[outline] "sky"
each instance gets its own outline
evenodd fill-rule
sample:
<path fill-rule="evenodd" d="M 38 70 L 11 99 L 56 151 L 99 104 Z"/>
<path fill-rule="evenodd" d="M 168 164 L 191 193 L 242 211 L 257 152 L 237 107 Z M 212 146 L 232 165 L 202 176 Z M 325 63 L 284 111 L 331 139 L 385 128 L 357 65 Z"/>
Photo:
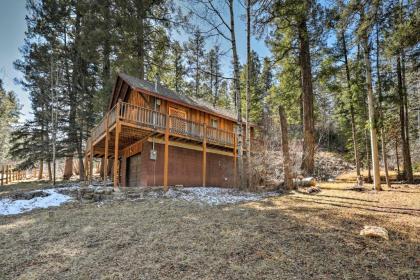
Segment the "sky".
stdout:
<path fill-rule="evenodd" d="M 0 78 L 2 79 L 4 88 L 8 91 L 12 90 L 16 93 L 22 106 L 21 113 L 21 120 L 27 119 L 30 115 L 30 102 L 27 93 L 23 91 L 20 85 L 16 84 L 14 80 L 22 76 L 20 72 L 14 69 L 13 62 L 21 57 L 18 49 L 23 45 L 24 41 L 26 27 L 25 16 L 26 12 L 25 5 L 25 0 L 0 0 Z"/>
<path fill-rule="evenodd" d="M 4 88 L 8 91 L 12 90 L 16 93 L 22 106 L 20 120 L 21 121 L 31 118 L 31 107 L 28 93 L 24 91 L 20 85 L 14 81 L 22 77 L 21 73 L 14 69 L 13 62 L 21 58 L 19 48 L 23 46 L 26 28 L 25 15 L 26 15 L 25 0 L 0 0 L 0 79 L 2 79 Z M 239 18 L 239 14 L 243 14 L 243 7 L 236 5 L 236 31 L 237 37 L 238 53 L 241 63 L 244 63 L 246 59 L 246 30 L 244 21 Z M 270 52 L 263 41 L 258 41 L 253 39 L 251 43 L 254 50 L 262 57 L 269 56 Z M 225 73 L 230 76 L 231 70 L 231 56 L 229 52 L 222 66 Z M 184 41 L 187 40 L 187 35 L 183 33 L 175 35 L 176 40 Z M 226 50 L 229 46 L 227 42 L 220 41 L 222 48 Z M 208 42 L 207 46 L 211 46 L 211 42 Z"/>

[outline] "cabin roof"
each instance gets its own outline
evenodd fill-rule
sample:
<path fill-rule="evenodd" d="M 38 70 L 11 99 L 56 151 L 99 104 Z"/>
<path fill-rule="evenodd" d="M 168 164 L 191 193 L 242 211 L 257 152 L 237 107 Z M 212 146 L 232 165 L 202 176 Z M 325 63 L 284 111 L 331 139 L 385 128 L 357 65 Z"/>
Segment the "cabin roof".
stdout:
<path fill-rule="evenodd" d="M 171 90 L 166 87 L 158 84 L 156 88 L 156 84 L 152 82 L 128 75 L 124 73 L 121 73 L 117 76 L 128 84 L 132 89 L 167 100 L 188 107 L 226 118 L 235 121 L 237 120 L 236 113 L 232 111 L 218 106 L 214 106 L 210 103 L 202 99 L 193 97 Z M 115 92 L 115 88 L 113 95 L 110 105 L 110 107 L 118 100 L 119 96 L 115 97 L 115 94 L 119 95 L 121 93 Z"/>

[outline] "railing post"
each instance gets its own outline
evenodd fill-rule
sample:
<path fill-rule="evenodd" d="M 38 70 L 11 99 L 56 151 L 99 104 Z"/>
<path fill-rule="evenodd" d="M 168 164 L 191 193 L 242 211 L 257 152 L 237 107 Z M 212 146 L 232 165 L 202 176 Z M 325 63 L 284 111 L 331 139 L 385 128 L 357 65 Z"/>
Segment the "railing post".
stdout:
<path fill-rule="evenodd" d="M 121 100 L 119 100 L 116 108 L 118 116 L 116 119 L 115 137 L 114 148 L 114 167 L 113 165 L 114 171 L 114 189 L 117 189 L 119 186 L 119 174 L 118 170 L 119 150 L 119 141 L 121 126 L 120 120 L 121 114 L 121 110 L 120 112 L 121 106 Z"/>
<path fill-rule="evenodd" d="M 122 101 L 120 98 L 117 103 L 116 111 L 117 115 L 116 117 L 117 117 L 116 121 L 121 119 L 123 116 L 122 107 L 124 107 L 120 105 L 122 105 Z"/>
<path fill-rule="evenodd" d="M 202 171 L 202 184 L 204 188 L 206 185 L 206 152 L 207 154 L 206 147 L 206 138 L 207 140 L 206 133 L 206 124 L 203 124 L 203 146 Z"/>
<path fill-rule="evenodd" d="M 170 123 L 169 114 L 167 114 L 166 117 L 165 137 L 164 156 L 164 181 L 163 183 L 165 192 L 168 191 L 168 168 L 169 162 L 168 164 L 169 158 L 169 134 L 170 130 L 169 129 Z"/>
<path fill-rule="evenodd" d="M 93 173 L 93 155 L 94 157 L 93 152 L 93 141 L 90 141 L 90 145 L 89 150 L 90 148 L 89 166 L 89 185 L 93 184 L 92 183 Z"/>

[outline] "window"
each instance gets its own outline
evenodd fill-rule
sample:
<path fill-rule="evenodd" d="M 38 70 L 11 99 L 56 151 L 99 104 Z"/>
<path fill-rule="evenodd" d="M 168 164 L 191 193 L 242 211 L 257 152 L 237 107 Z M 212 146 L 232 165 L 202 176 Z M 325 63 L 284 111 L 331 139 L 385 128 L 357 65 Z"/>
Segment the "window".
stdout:
<path fill-rule="evenodd" d="M 219 122 L 217 118 L 215 118 L 211 117 L 210 120 L 210 126 L 214 128 L 218 128 L 219 125 L 218 124 Z"/>
<path fill-rule="evenodd" d="M 152 97 L 151 103 L 152 107 L 152 109 L 159 112 L 160 110 L 161 100 L 155 97 Z"/>

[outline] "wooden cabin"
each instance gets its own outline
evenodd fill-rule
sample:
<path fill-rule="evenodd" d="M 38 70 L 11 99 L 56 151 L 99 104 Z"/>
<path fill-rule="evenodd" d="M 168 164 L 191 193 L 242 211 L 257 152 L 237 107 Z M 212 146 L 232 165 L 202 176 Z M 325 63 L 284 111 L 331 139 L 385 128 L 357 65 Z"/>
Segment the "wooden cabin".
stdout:
<path fill-rule="evenodd" d="M 124 74 L 119 74 L 115 84 L 106 115 L 92 131 L 87 143 L 85 158 L 87 165 L 88 179 L 92 178 L 92 162 L 94 157 L 104 158 L 104 170 L 111 170 L 114 183 L 114 187 L 159 186 L 165 187 L 178 185 L 187 186 L 206 186 L 229 187 L 235 186 L 236 162 L 236 149 L 237 137 L 235 133 L 237 122 L 234 113 L 225 109 L 212 106 L 207 102 L 172 91 L 156 82 L 154 83 Z M 109 173 L 104 172 L 104 181 Z"/>

